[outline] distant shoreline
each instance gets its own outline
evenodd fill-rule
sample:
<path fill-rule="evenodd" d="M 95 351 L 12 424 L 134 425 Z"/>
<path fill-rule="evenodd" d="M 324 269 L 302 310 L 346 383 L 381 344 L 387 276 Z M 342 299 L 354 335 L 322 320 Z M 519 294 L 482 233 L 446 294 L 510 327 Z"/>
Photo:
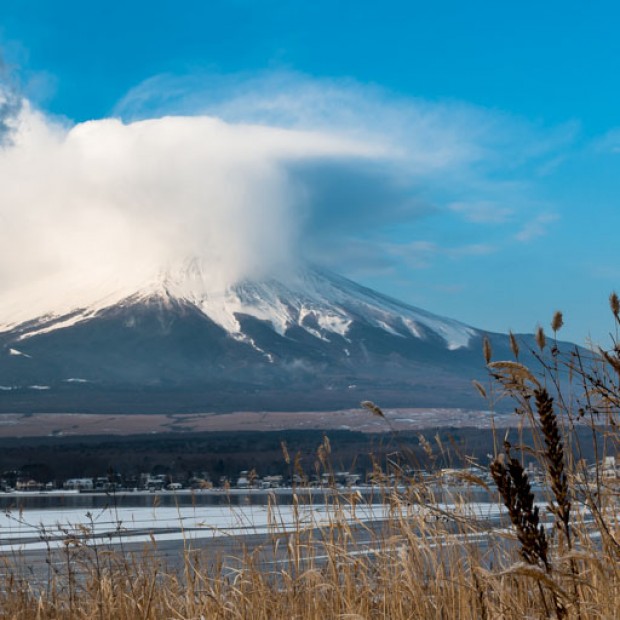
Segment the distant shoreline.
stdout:
<path fill-rule="evenodd" d="M 0 414 L 0 438 L 41 437 L 118 436 L 153 434 L 176 434 L 206 432 L 237 431 L 335 430 L 360 432 L 367 434 L 396 431 L 413 431 L 431 428 L 504 428 L 518 425 L 518 417 L 514 414 L 455 408 L 384 408 L 387 421 L 377 417 L 362 409 L 348 409 L 332 411 L 282 412 L 252 412 L 176 414 L 147 414 L 15 413 Z"/>

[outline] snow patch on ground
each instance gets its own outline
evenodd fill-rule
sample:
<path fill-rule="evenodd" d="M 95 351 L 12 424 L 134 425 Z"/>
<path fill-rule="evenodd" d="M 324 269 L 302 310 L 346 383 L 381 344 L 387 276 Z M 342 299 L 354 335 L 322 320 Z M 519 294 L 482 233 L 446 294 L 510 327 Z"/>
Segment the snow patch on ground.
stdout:
<path fill-rule="evenodd" d="M 18 350 L 13 348 L 9 348 L 9 355 L 12 356 L 19 356 L 29 358 L 31 358 L 31 356 Z"/>

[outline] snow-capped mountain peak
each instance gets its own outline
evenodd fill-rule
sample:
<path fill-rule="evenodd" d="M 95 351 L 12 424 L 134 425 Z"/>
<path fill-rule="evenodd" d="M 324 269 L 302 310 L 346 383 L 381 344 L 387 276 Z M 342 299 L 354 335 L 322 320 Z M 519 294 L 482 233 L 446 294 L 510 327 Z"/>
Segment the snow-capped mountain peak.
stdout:
<path fill-rule="evenodd" d="M 311 265 L 295 265 L 279 273 L 226 282 L 213 265 L 195 259 L 157 273 L 151 270 L 143 281 L 134 276 L 75 282 L 75 287 L 56 289 L 52 279 L 42 288 L 30 287 L 31 296 L 18 296 L 9 303 L 0 297 L 0 365 L 1 409 L 31 411 L 34 406 L 50 411 L 201 411 L 243 408 L 259 409 L 352 407 L 364 396 L 392 405 L 462 406 L 478 398 L 471 390 L 471 378 L 482 378 L 486 371 L 481 353 L 482 332 L 452 319 L 441 317 L 366 288 L 336 274 Z M 507 354 L 510 348 L 506 336 L 491 335 L 495 352 Z"/>
<path fill-rule="evenodd" d="M 301 266 L 280 276 L 241 281 L 226 285 L 213 285 L 217 280 L 209 270 L 209 266 L 196 259 L 192 259 L 173 269 L 167 270 L 137 290 L 111 288 L 97 299 L 92 299 L 92 293 L 84 298 L 84 303 L 74 297 L 72 308 L 65 303 L 58 308 L 50 307 L 36 316 L 28 316 L 27 312 L 15 313 L 22 321 L 6 320 L 0 315 L 0 331 L 18 329 L 21 341 L 40 334 L 68 327 L 93 318 L 107 308 L 118 305 L 130 305 L 157 298 L 164 303 L 179 301 L 193 306 L 237 340 L 245 340 L 241 317 L 252 317 L 269 325 L 278 335 L 285 336 L 292 327 L 301 328 L 313 337 L 328 341 L 335 335 L 346 338 L 352 323 L 361 323 L 384 331 L 394 336 L 423 339 L 430 333 L 441 338 L 449 350 L 466 347 L 477 331 L 454 320 L 440 317 L 385 296 L 328 271 L 315 267 Z"/>
<path fill-rule="evenodd" d="M 245 280 L 217 289 L 210 287 L 211 278 L 206 267 L 198 261 L 191 261 L 185 269 L 166 273 L 162 280 L 161 289 L 170 298 L 184 300 L 199 308 L 203 313 L 234 337 L 243 337 L 239 316 L 250 316 L 270 324 L 274 331 L 283 337 L 292 326 L 298 326 L 317 338 L 329 340 L 330 333 L 345 337 L 353 321 L 362 322 L 397 336 L 421 338 L 430 331 L 445 340 L 447 348 L 452 350 L 467 346 L 475 330 L 451 319 L 441 318 L 373 291 L 335 274 L 319 268 L 303 266 L 278 278 L 272 277 L 252 281 Z"/>

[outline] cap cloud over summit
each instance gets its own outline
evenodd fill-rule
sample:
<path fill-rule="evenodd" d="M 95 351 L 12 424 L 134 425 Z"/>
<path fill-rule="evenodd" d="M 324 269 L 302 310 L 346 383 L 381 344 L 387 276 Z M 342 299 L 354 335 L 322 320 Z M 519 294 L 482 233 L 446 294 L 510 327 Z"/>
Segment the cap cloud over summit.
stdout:
<path fill-rule="evenodd" d="M 26 103 L 16 119 L 10 142 L 0 151 L 2 242 L 0 246 L 0 311 L 18 295 L 26 306 L 36 297 L 48 297 L 50 308 L 40 307 L 41 313 L 54 309 L 54 291 L 68 303 L 72 294 L 77 307 L 119 289 L 139 288 L 170 267 L 195 255 L 211 264 L 214 288 L 273 271 L 295 259 L 304 213 L 305 190 L 291 170 L 307 161 L 367 158 L 374 155 L 373 146 L 325 133 L 228 123 L 212 117 L 165 117 L 126 124 L 116 119 L 87 122 L 68 128 L 50 122 Z"/>
<path fill-rule="evenodd" d="M 445 192 L 449 179 L 452 194 L 476 186 L 491 195 L 502 187 L 501 181 L 491 181 L 491 170 L 503 161 L 503 144 L 515 145 L 523 162 L 529 159 L 526 137 L 536 130 L 507 117 L 460 104 L 436 104 L 393 97 L 379 90 L 344 81 L 314 80 L 295 74 L 282 73 L 249 78 L 181 81 L 163 77 L 151 79 L 130 92 L 118 106 L 116 117 L 73 124 L 49 117 L 6 88 L 3 92 L 4 144 L 0 151 L 0 221 L 0 289 L 8 295 L 24 289 L 24 284 L 57 289 L 86 290 L 97 281 L 104 290 L 112 280 L 118 286 L 133 285 L 192 255 L 208 259 L 216 267 L 220 283 L 270 271 L 305 254 L 342 267 L 347 245 L 366 239 L 370 247 L 390 225 L 410 226 L 431 213 L 453 213 L 443 208 L 455 200 Z M 383 256 L 393 260 L 397 254 L 386 251 Z"/>

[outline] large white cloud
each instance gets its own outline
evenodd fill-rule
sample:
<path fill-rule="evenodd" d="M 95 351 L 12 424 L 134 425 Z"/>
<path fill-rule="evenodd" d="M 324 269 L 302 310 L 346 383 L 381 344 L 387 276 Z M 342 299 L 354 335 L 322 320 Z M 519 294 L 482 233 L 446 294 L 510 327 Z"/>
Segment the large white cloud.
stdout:
<path fill-rule="evenodd" d="M 115 117 L 72 125 L 54 121 L 13 95 L 0 99 L 0 322 L 5 322 L 28 305 L 33 314 L 72 296 L 88 301 L 113 291 L 131 292 L 191 257 L 200 257 L 208 267 L 213 289 L 242 278 L 262 276 L 287 267 L 303 252 L 336 261 L 348 254 L 344 243 L 376 239 L 376 232 L 443 208 L 448 215 L 459 212 L 448 207 L 464 200 L 493 202 L 508 182 L 497 171 L 516 168 L 520 162 L 536 162 L 565 140 L 569 130 L 538 136 L 536 129 L 503 115 L 456 103 L 435 103 L 391 98 L 382 91 L 349 83 L 310 80 L 291 73 L 248 79 L 151 79 L 130 92 L 115 110 Z M 509 178 L 513 202 L 524 200 L 513 178 Z M 518 211 L 512 204 L 503 204 L 505 214 Z"/>
<path fill-rule="evenodd" d="M 36 288 L 39 297 L 77 288 L 94 296 L 115 289 L 139 288 L 158 274 L 191 257 L 200 257 L 208 266 L 213 288 L 247 277 L 257 277 L 289 264 L 295 257 L 294 247 L 302 224 L 304 193 L 292 183 L 287 167 L 310 161 L 376 157 L 379 151 L 370 145 L 319 132 L 308 132 L 245 124 L 230 124 L 212 117 L 165 117 L 126 124 L 117 119 L 86 122 L 67 128 L 49 121 L 25 102 L 12 124 L 10 142 L 0 152 L 0 306 Z"/>

